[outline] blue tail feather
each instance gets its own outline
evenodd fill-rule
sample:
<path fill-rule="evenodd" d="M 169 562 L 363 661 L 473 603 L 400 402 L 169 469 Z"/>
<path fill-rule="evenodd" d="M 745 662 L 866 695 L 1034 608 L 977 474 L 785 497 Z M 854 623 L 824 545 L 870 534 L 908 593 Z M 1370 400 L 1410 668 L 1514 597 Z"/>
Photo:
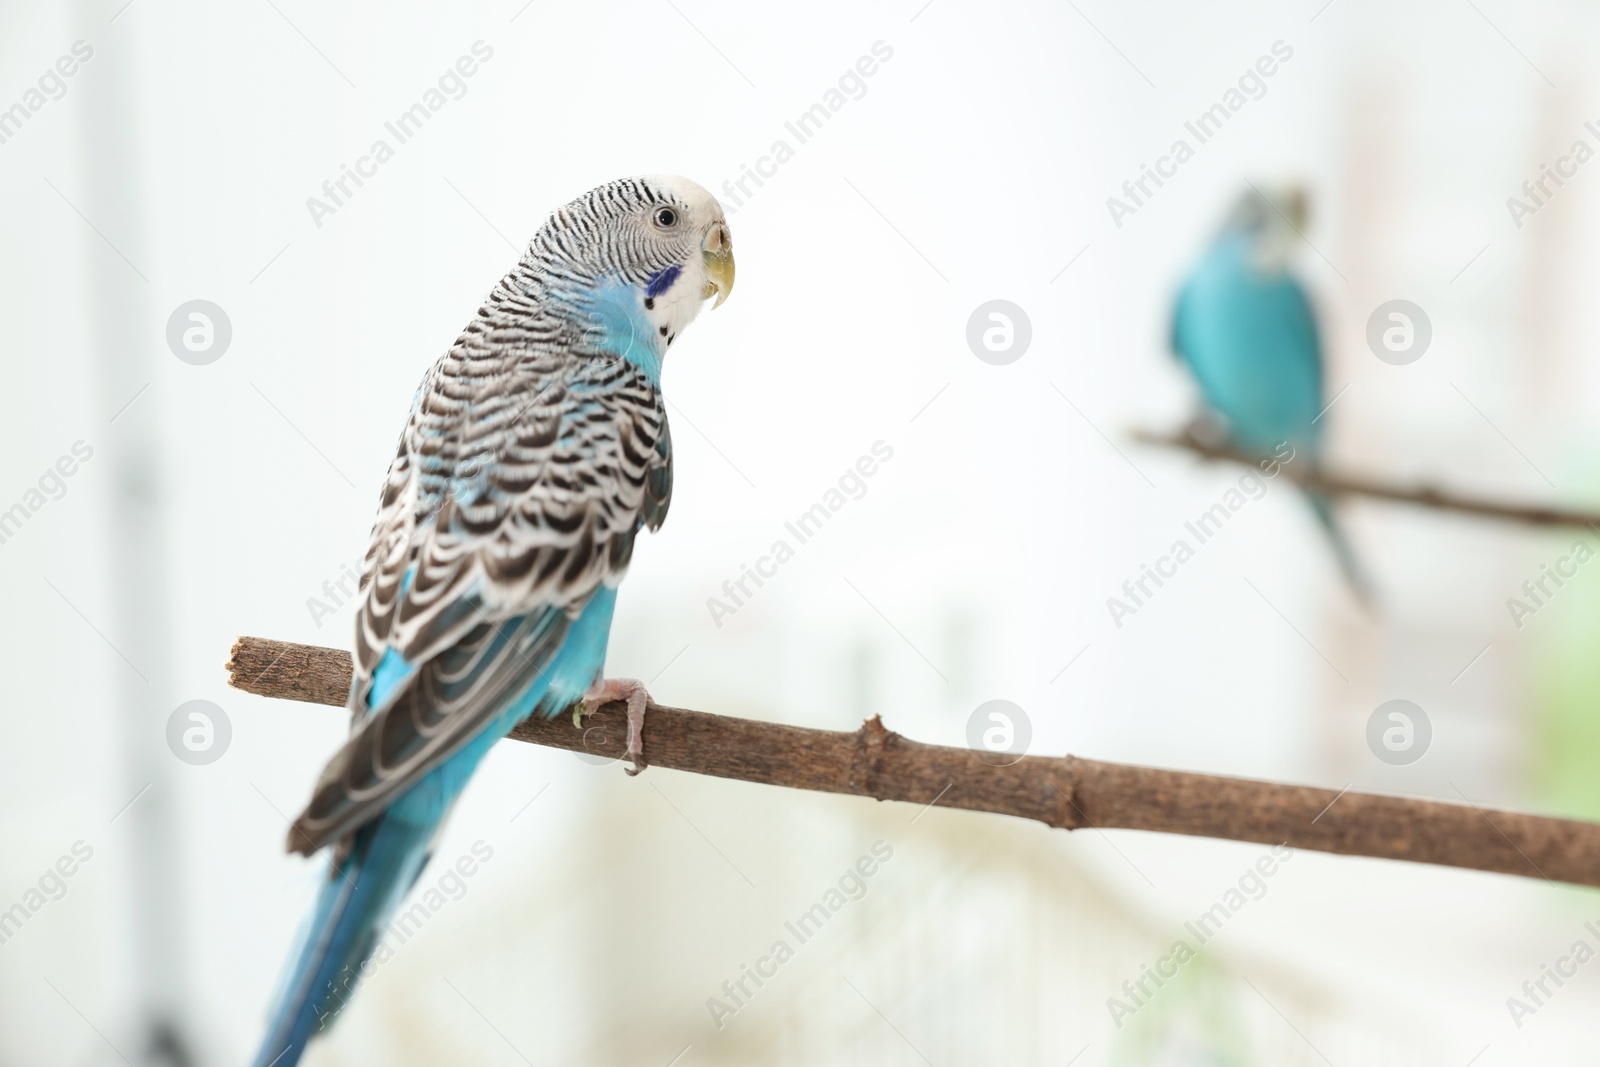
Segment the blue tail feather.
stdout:
<path fill-rule="evenodd" d="M 1338 522 L 1330 498 L 1321 493 L 1311 492 L 1307 495 L 1313 511 L 1328 539 L 1343 577 L 1359 603 L 1370 612 L 1377 607 L 1375 587 Z"/>
<path fill-rule="evenodd" d="M 437 821 L 431 825 L 412 823 L 387 813 L 357 833 L 349 856 L 341 863 L 331 863 L 313 915 L 309 934 L 291 970 L 292 977 L 256 1061 L 256 1067 L 295 1067 L 311 1036 L 328 1025 L 348 1000 L 378 940 L 381 929 L 425 866 Z"/>
<path fill-rule="evenodd" d="M 437 830 L 484 755 L 519 721 L 534 713 L 553 715 L 577 700 L 603 667 L 616 590 L 602 587 L 591 598 L 542 676 L 506 705 L 501 714 L 466 745 L 400 795 L 382 815 L 355 833 L 346 859 L 329 866 L 303 945 L 293 954 L 289 979 L 253 1067 L 296 1067 L 310 1039 L 328 1025 L 348 1001 L 389 920 L 426 865 Z M 370 704 L 379 706 L 394 688 L 407 683 L 413 668 L 392 651 L 387 652 L 374 672 Z"/>
<path fill-rule="evenodd" d="M 426 865 L 432 840 L 449 804 L 423 806 L 412 804 L 404 812 L 391 809 L 355 834 L 347 857 L 331 861 L 303 941 L 292 958 L 288 981 L 253 1067 L 296 1067 L 311 1037 L 329 1025 L 349 999 L 369 957 L 375 951 L 381 929 Z M 374 707 L 408 679 L 414 668 L 390 649 L 376 668 L 370 701 Z"/>

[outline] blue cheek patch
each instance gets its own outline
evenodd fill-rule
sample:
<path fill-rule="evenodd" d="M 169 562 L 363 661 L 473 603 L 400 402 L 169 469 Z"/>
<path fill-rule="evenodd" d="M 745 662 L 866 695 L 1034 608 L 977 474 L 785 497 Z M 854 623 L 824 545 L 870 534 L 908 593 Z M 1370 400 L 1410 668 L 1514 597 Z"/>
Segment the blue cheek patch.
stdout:
<path fill-rule="evenodd" d="M 643 371 L 653 385 L 659 386 L 661 357 L 657 350 L 656 328 L 644 315 L 639 290 L 614 278 L 603 280 L 594 290 L 582 296 L 582 314 L 587 317 L 586 337 L 589 343 L 631 363 Z"/>
<path fill-rule="evenodd" d="M 681 274 L 682 268 L 678 265 L 673 265 L 658 272 L 649 279 L 646 295 L 652 299 L 660 295 L 671 287 Z"/>

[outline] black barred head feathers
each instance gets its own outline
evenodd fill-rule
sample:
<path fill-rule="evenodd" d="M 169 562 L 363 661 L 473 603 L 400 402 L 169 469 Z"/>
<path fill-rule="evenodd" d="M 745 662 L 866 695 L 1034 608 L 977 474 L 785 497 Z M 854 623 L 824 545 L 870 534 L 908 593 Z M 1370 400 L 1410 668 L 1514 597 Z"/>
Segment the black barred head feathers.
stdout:
<path fill-rule="evenodd" d="M 620 310 L 657 351 L 663 350 L 697 314 L 703 301 L 714 296 L 719 305 L 732 289 L 734 271 L 730 233 L 720 205 L 708 191 L 683 177 L 659 175 L 617 180 L 595 188 L 556 211 L 533 239 L 526 262 L 542 276 L 552 296 L 592 318 L 595 305 L 623 304 Z"/>

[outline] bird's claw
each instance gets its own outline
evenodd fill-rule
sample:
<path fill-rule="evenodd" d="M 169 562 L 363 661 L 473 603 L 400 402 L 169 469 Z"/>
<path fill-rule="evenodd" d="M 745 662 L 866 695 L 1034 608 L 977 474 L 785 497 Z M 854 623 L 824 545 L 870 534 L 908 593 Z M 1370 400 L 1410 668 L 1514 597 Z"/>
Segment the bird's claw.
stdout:
<path fill-rule="evenodd" d="M 591 705 L 596 708 L 611 700 L 623 700 L 627 707 L 628 732 L 625 756 L 633 762 L 633 767 L 625 769 L 629 776 L 636 776 L 648 766 L 643 753 L 643 730 L 645 715 L 650 699 L 643 683 L 633 679 L 604 679 L 594 682 L 578 707 L 587 708 Z M 579 713 L 575 709 L 575 722 Z"/>

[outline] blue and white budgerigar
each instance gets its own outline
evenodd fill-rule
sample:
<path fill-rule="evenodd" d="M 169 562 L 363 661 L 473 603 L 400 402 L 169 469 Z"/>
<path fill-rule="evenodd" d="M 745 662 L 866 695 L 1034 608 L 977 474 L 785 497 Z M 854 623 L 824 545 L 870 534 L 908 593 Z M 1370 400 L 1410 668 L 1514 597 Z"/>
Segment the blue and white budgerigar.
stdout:
<path fill-rule="evenodd" d="M 1305 289 L 1288 267 L 1306 220 L 1306 196 L 1294 187 L 1277 194 L 1278 206 L 1253 189 L 1241 197 L 1179 292 L 1172 325 L 1172 349 L 1193 373 L 1206 409 L 1205 418 L 1238 450 L 1266 458 L 1286 444 L 1312 464 L 1319 463 L 1324 399 L 1323 360 L 1315 316 Z M 1307 494 L 1315 516 L 1327 534 L 1338 563 L 1357 598 L 1369 603 L 1371 586 L 1337 522 L 1329 497 L 1312 491 Z"/>
<path fill-rule="evenodd" d="M 641 528 L 662 525 L 672 490 L 672 451 L 660 380 L 664 354 L 709 298 L 723 302 L 735 281 L 730 235 L 722 210 L 710 193 L 684 178 L 654 175 L 604 184 L 556 211 L 421 385 L 387 476 L 365 560 L 356 624 L 351 736 L 327 765 L 289 835 L 288 850 L 308 855 L 329 847 L 331 864 L 257 1060 L 257 1067 L 294 1067 L 309 1041 L 344 1006 L 389 917 L 422 872 L 440 824 L 488 749 L 522 719 L 623 699 L 628 706 L 630 774 L 643 768 L 643 722 L 648 696 L 640 682 L 602 677 L 616 594 Z"/>

